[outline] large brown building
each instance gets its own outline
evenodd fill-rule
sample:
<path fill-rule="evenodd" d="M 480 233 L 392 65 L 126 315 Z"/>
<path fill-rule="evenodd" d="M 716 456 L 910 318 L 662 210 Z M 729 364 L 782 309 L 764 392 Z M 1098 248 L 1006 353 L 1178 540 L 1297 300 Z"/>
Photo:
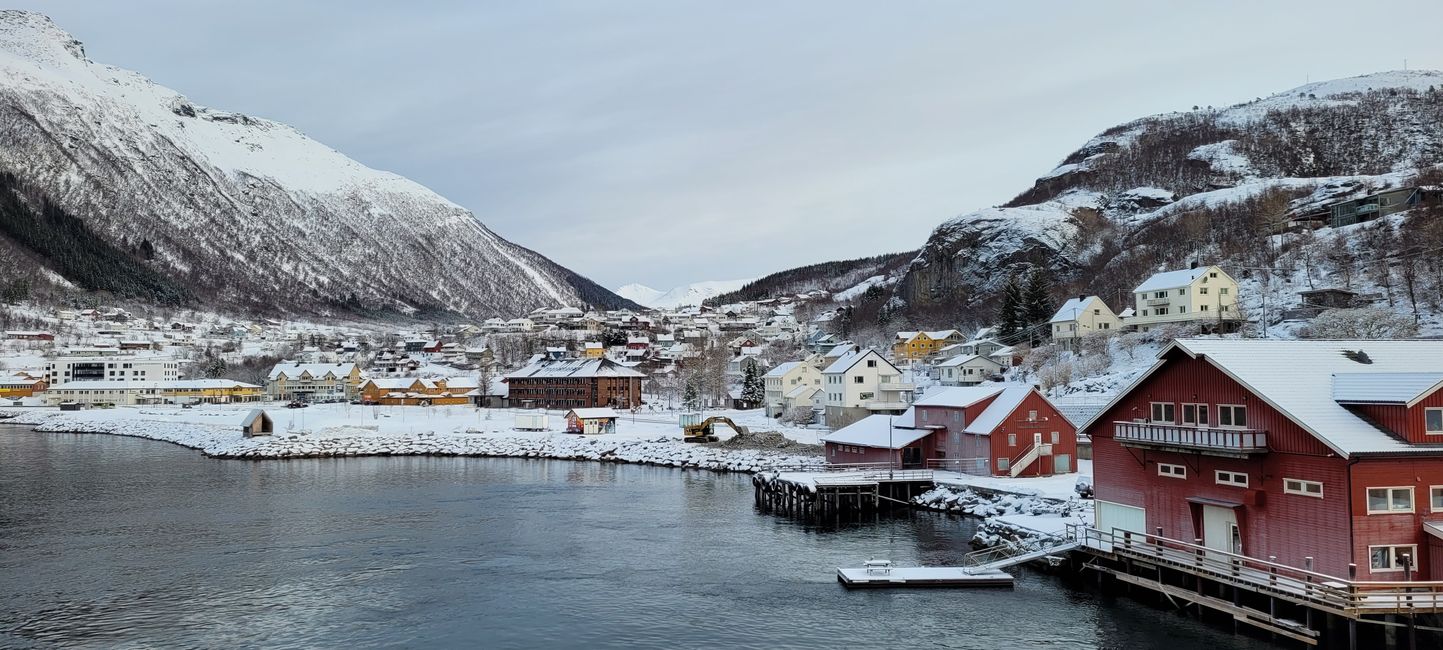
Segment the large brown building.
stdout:
<path fill-rule="evenodd" d="M 632 408 L 641 405 L 641 384 L 645 374 L 606 358 L 540 360 L 506 376 L 509 400 L 514 405 L 548 408 L 576 408 L 597 407 Z"/>

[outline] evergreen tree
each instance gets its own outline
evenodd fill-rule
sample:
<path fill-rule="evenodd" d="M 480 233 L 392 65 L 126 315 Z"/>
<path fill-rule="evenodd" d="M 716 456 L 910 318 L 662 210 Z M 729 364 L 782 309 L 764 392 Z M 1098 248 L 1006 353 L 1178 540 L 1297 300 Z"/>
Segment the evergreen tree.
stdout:
<path fill-rule="evenodd" d="M 755 362 L 746 364 L 742 385 L 741 400 L 752 406 L 760 405 L 765 399 L 763 380 L 758 374 Z"/>
<path fill-rule="evenodd" d="M 686 382 L 683 394 L 683 407 L 688 410 L 693 411 L 700 409 L 700 393 L 694 378 L 689 378 Z"/>
<path fill-rule="evenodd" d="M 1002 301 L 998 316 L 998 335 L 1004 343 L 1011 343 L 1010 339 L 1015 336 L 1021 328 L 1020 318 L 1021 314 L 1022 289 L 1016 275 L 1009 276 L 1003 290 Z"/>
<path fill-rule="evenodd" d="M 1036 327 L 1049 322 L 1053 309 L 1050 282 L 1045 270 L 1039 267 L 1033 269 L 1028 276 L 1026 285 L 1022 292 L 1021 305 L 1021 315 L 1019 319 L 1023 328 L 1033 328 L 1032 340 L 1039 341 L 1046 333 L 1042 327 Z"/>

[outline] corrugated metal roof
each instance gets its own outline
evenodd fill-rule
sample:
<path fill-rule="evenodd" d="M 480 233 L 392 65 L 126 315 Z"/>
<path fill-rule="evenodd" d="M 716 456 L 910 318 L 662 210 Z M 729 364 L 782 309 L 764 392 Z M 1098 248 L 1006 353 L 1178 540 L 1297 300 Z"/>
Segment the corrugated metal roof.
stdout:
<path fill-rule="evenodd" d="M 1437 389 L 1443 382 L 1443 372 L 1398 373 L 1380 372 L 1376 373 L 1337 373 L 1333 375 L 1332 395 L 1334 400 L 1346 404 L 1411 404 Z"/>
<path fill-rule="evenodd" d="M 822 438 L 823 442 L 854 445 L 886 449 L 901 449 L 933 432 L 929 429 L 919 429 L 900 426 L 905 416 L 871 415 L 857 421 Z"/>
<path fill-rule="evenodd" d="M 992 403 L 973 421 L 966 423 L 964 431 L 969 434 L 980 435 L 988 435 L 1000 425 L 1006 417 L 1016 410 L 1021 403 L 1030 395 L 1033 390 L 1032 386 L 1012 384 L 1006 386 Z"/>
<path fill-rule="evenodd" d="M 1158 273 L 1153 275 L 1135 288 L 1133 292 L 1142 292 L 1176 288 L 1186 286 L 1211 267 L 1198 267 L 1200 268 Z"/>
<path fill-rule="evenodd" d="M 931 406 L 961 408 L 970 406 L 993 396 L 1004 390 L 1008 384 L 998 383 L 991 383 L 977 386 L 961 387 L 951 387 L 928 394 L 914 403 L 918 406 Z"/>

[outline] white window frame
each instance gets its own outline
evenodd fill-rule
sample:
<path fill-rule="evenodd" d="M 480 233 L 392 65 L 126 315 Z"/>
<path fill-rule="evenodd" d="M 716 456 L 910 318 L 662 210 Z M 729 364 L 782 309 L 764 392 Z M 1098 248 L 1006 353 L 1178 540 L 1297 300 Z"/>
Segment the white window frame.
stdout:
<path fill-rule="evenodd" d="M 1322 499 L 1324 495 L 1322 482 L 1291 478 L 1283 478 L 1284 493 Z M 1316 492 L 1307 491 L 1310 486 L 1316 486 Z"/>
<path fill-rule="evenodd" d="M 1365 507 L 1367 514 L 1371 515 L 1378 514 L 1413 514 L 1416 510 L 1416 502 L 1413 486 L 1379 486 L 1365 488 Z M 1389 509 L 1385 510 L 1374 510 L 1371 506 L 1371 499 L 1369 493 L 1374 490 L 1388 490 L 1388 497 Z M 1392 509 L 1393 495 L 1395 491 L 1406 491 L 1409 496 L 1409 506 L 1408 510 Z"/>
<path fill-rule="evenodd" d="M 1436 495 L 1443 496 L 1443 485 L 1433 485 L 1429 487 L 1429 499 L 1430 511 L 1434 513 L 1443 512 L 1443 507 L 1441 507 L 1435 503 Z"/>
<path fill-rule="evenodd" d="M 1418 563 L 1417 544 L 1382 544 L 1368 546 L 1369 562 L 1370 571 L 1373 573 L 1400 573 L 1405 570 L 1402 566 L 1393 566 L 1397 557 L 1395 550 L 1401 548 L 1405 548 L 1410 549 L 1409 555 L 1412 560 L 1412 565 L 1415 571 Z M 1389 558 L 1389 567 L 1383 568 L 1377 568 L 1373 566 L 1372 557 L 1375 549 L 1379 549 L 1384 548 L 1390 549 Z"/>
<path fill-rule="evenodd" d="M 1182 424 L 1186 425 L 1201 426 L 1210 426 L 1209 405 L 1204 403 L 1184 403 L 1180 405 L 1180 412 Z M 1189 421 L 1187 415 L 1189 407 L 1193 407 L 1193 420 Z M 1201 418 L 1196 417 L 1201 414 Z"/>
<path fill-rule="evenodd" d="M 1171 423 L 1175 424 L 1177 420 L 1176 404 L 1172 402 L 1150 402 L 1150 410 L 1149 414 L 1151 422 L 1162 423 Z M 1162 418 L 1156 417 L 1159 413 L 1159 407 L 1163 407 L 1162 412 L 1164 415 L 1169 409 L 1172 410 L 1173 418 Z"/>
<path fill-rule="evenodd" d="M 1247 488 L 1249 485 L 1249 479 L 1248 474 L 1240 472 L 1236 472 L 1228 470 L 1215 470 L 1215 483 L 1219 485 Z"/>
<path fill-rule="evenodd" d="M 1443 436 L 1443 427 L 1436 430 L 1428 428 L 1428 416 L 1430 413 L 1437 412 L 1440 414 L 1440 424 L 1443 424 L 1443 408 L 1434 407 L 1424 408 L 1424 429 L 1426 435 L 1436 435 Z"/>
<path fill-rule="evenodd" d="M 1185 465 L 1162 463 L 1158 463 L 1157 468 L 1158 476 L 1181 479 L 1187 479 L 1187 469 Z"/>
<path fill-rule="evenodd" d="M 1237 404 L 1217 404 L 1218 412 L 1216 427 L 1224 429 L 1233 429 L 1244 430 L 1248 428 L 1246 422 L 1240 426 L 1232 423 L 1226 424 L 1223 423 L 1223 415 L 1224 409 L 1228 409 L 1230 415 L 1229 419 L 1232 420 L 1235 413 L 1230 409 L 1241 409 L 1244 415 L 1244 421 L 1248 419 L 1247 413 L 1248 409 L 1247 405 Z"/>

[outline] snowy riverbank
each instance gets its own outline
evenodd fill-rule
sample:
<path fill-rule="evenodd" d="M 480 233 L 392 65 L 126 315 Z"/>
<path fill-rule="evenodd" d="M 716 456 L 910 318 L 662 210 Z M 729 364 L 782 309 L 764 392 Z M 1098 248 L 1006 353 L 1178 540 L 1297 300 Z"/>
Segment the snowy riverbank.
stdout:
<path fill-rule="evenodd" d="M 179 444 L 216 458 L 269 459 L 410 455 L 521 457 L 632 463 L 723 471 L 754 472 L 774 467 L 819 463 L 820 455 L 779 450 L 723 448 L 686 443 L 651 432 L 597 436 L 581 436 L 550 432 L 532 433 L 457 425 L 457 421 L 475 418 L 468 412 L 462 419 L 415 407 L 415 411 L 401 412 L 394 422 L 371 424 L 329 422 L 322 428 L 280 432 L 275 435 L 247 438 L 240 433 L 237 421 L 244 414 L 236 409 L 113 409 L 63 413 L 55 410 L 24 410 L 2 423 L 32 425 L 40 432 L 91 433 L 137 437 Z M 326 413 L 318 409 L 311 417 L 318 423 L 326 422 Z"/>
<path fill-rule="evenodd" d="M 926 509 L 977 517 L 983 520 L 972 541 L 975 546 L 989 547 L 1008 542 L 1026 545 L 1063 534 L 1069 524 L 1091 525 L 1093 521 L 1093 501 L 1068 496 L 1021 494 L 987 487 L 940 484 L 933 489 L 914 498 L 912 504 Z"/>

